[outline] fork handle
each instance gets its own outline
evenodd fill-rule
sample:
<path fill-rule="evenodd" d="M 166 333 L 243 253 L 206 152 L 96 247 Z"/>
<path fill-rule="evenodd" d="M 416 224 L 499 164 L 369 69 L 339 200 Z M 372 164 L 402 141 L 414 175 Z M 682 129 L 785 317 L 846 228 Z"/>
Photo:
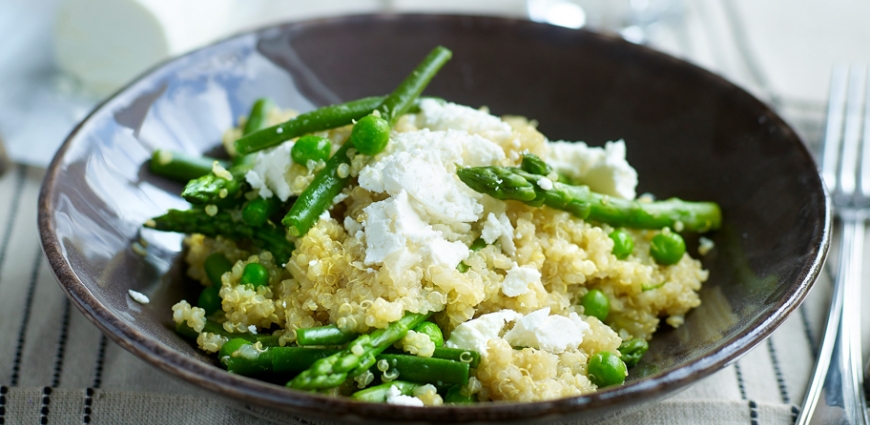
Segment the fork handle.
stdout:
<path fill-rule="evenodd" d="M 800 425 L 815 424 L 868 424 L 861 361 L 861 337 L 860 296 L 865 224 L 862 217 L 843 217 L 839 259 L 831 306 L 815 370 L 796 424 Z"/>

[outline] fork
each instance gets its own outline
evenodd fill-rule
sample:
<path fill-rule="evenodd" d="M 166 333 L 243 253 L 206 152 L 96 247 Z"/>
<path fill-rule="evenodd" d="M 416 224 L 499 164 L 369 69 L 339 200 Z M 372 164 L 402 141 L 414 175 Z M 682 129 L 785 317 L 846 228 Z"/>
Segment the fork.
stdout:
<path fill-rule="evenodd" d="M 830 310 L 815 370 L 796 424 L 868 424 L 861 362 L 861 334 L 860 291 L 863 256 L 865 221 L 870 215 L 870 125 L 864 126 L 864 122 L 870 123 L 870 108 L 864 108 L 865 101 L 870 99 L 867 89 L 867 71 L 865 66 L 836 66 L 832 76 L 822 160 L 822 177 L 831 195 L 836 215 L 840 220 L 841 235 L 839 259 Z"/>

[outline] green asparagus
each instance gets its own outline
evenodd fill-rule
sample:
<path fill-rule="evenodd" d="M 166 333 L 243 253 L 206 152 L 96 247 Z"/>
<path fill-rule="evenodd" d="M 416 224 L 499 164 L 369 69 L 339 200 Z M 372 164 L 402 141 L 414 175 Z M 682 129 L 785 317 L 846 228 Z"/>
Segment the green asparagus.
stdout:
<path fill-rule="evenodd" d="M 380 354 L 377 358 L 386 362 L 390 369 L 395 369 L 401 379 L 416 382 L 431 383 L 438 386 L 449 385 L 465 385 L 469 378 L 469 364 L 464 362 L 435 358 L 425 358 L 412 355 L 392 354 Z"/>
<path fill-rule="evenodd" d="M 326 106 L 297 116 L 289 121 L 248 134 L 235 141 L 235 147 L 238 154 L 247 154 L 278 145 L 285 141 L 310 133 L 327 130 L 350 124 L 354 121 L 368 115 L 384 101 L 385 96 L 374 96 L 356 100 L 342 104 Z"/>
<path fill-rule="evenodd" d="M 302 237 L 315 224 L 319 216 L 330 207 L 335 196 L 339 194 L 350 178 L 347 169 L 350 159 L 347 154 L 349 148 L 355 144 L 352 137 L 328 160 L 325 167 L 319 172 L 293 205 L 282 221 L 293 236 Z M 432 51 L 414 70 L 376 109 L 382 117 L 391 124 L 410 108 L 434 75 L 453 54 L 447 49 L 440 46 Z"/>
<path fill-rule="evenodd" d="M 285 264 L 289 259 L 294 247 L 293 243 L 287 240 L 283 229 L 270 223 L 259 227 L 249 226 L 240 221 L 236 221 L 229 212 L 219 211 L 212 216 L 202 209 L 179 210 L 171 209 L 165 214 L 154 218 L 146 222 L 144 226 L 158 230 L 188 234 L 199 233 L 210 237 L 223 236 L 236 241 L 247 240 L 257 247 L 271 252 L 279 264 Z"/>
<path fill-rule="evenodd" d="M 329 325 L 325 326 L 299 329 L 296 331 L 297 337 L 297 342 L 300 346 L 319 345 L 317 346 L 340 345 L 352 341 L 359 335 L 355 333 L 342 331 L 335 325 Z"/>
<path fill-rule="evenodd" d="M 321 214 L 329 209 L 335 196 L 339 194 L 350 178 L 349 174 L 343 172 L 339 174 L 339 168 L 349 167 L 350 159 L 347 154 L 352 143 L 347 142 L 326 162 L 326 166 L 317 174 L 309 185 L 297 199 L 282 221 L 292 236 L 301 237 L 315 224 Z"/>
<path fill-rule="evenodd" d="M 631 368 L 638 364 L 643 355 L 648 351 L 649 345 L 647 341 L 641 338 L 633 338 L 622 342 L 618 349 L 621 355 L 621 358 L 626 365 L 627 368 Z"/>
<path fill-rule="evenodd" d="M 214 158 L 203 156 L 195 156 L 180 152 L 161 149 L 156 149 L 153 153 L 149 164 L 149 168 L 152 173 L 184 183 L 211 173 L 214 162 L 216 161 L 223 166 L 229 166 L 226 162 Z"/>
<path fill-rule="evenodd" d="M 674 197 L 667 200 L 647 203 L 616 198 L 592 192 L 587 186 L 572 186 L 552 181 L 553 188 L 547 190 L 543 189 L 537 184 L 543 176 L 530 173 L 517 168 L 492 166 L 460 168 L 457 172 L 460 179 L 473 190 L 503 200 L 517 200 L 533 206 L 547 205 L 552 208 L 564 210 L 582 219 L 604 223 L 617 227 L 641 228 L 645 229 L 680 228 L 691 231 L 704 232 L 717 229 L 721 226 L 721 211 L 718 205 L 712 202 L 687 202 Z"/>
<path fill-rule="evenodd" d="M 412 329 L 427 319 L 430 314 L 406 313 L 401 319 L 389 325 L 384 329 L 380 329 L 370 334 L 362 335 L 350 343 L 348 347 L 333 355 L 317 361 L 308 369 L 304 371 L 287 383 L 288 387 L 307 390 L 329 389 L 340 385 L 350 376 L 355 376 L 366 371 L 375 364 L 377 355 L 407 334 L 408 330 Z"/>
<path fill-rule="evenodd" d="M 423 385 L 416 383 L 401 381 L 391 381 L 353 393 L 351 397 L 357 400 L 371 402 L 386 402 L 388 393 L 391 387 L 395 386 L 402 395 L 408 396 L 413 395 L 414 390 Z"/>
<path fill-rule="evenodd" d="M 263 347 L 279 346 L 279 338 L 271 335 L 256 335 L 249 333 L 233 333 L 226 331 L 220 323 L 207 319 L 202 331 L 219 335 L 229 338 L 227 339 L 241 338 L 251 343 L 260 342 Z M 178 334 L 193 340 L 197 339 L 199 333 L 189 326 L 185 322 L 177 323 L 175 330 Z"/>
<path fill-rule="evenodd" d="M 444 64 L 452 58 L 452 51 L 442 46 L 437 46 L 424 59 L 376 109 L 380 113 L 381 117 L 385 119 L 392 125 L 413 106 L 419 96 L 431 80 Z"/>
<path fill-rule="evenodd" d="M 236 161 L 226 171 L 227 175 L 219 175 L 212 172 L 192 180 L 186 185 L 181 195 L 184 199 L 193 204 L 212 204 L 227 205 L 241 198 L 242 193 L 249 187 L 245 179 L 245 175 L 253 166 L 250 160 L 240 153 L 240 158 Z M 268 111 L 275 106 L 269 99 L 263 98 L 257 100 L 254 104 L 243 129 L 243 134 L 248 134 L 259 131 L 266 125 Z"/>

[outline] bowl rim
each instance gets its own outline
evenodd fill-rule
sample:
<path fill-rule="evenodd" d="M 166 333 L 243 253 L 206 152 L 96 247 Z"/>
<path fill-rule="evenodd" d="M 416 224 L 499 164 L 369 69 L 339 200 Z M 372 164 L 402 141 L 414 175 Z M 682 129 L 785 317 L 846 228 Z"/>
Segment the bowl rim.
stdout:
<path fill-rule="evenodd" d="M 662 397 L 729 365 L 769 336 L 802 303 L 822 269 L 831 241 L 832 212 L 830 196 L 820 178 L 818 182 L 824 194 L 824 225 L 812 240 L 811 259 L 800 270 L 801 280 L 779 298 L 770 316 L 758 318 L 719 350 L 705 357 L 688 362 L 680 368 L 657 373 L 626 385 L 579 396 L 546 401 L 513 403 L 491 403 L 469 406 L 412 407 L 360 402 L 347 398 L 339 398 L 286 389 L 277 385 L 233 374 L 178 352 L 121 320 L 97 300 L 86 285 L 80 280 L 63 254 L 52 214 L 58 179 L 62 176 L 63 157 L 91 119 L 129 90 L 153 77 L 158 71 L 202 52 L 252 36 L 261 36 L 276 31 L 282 33 L 323 25 L 369 21 L 379 23 L 398 20 L 431 20 L 447 22 L 469 20 L 488 25 L 534 27 L 548 25 L 517 18 L 446 14 L 408 14 L 376 13 L 332 17 L 277 24 L 239 33 L 155 65 L 98 104 L 69 134 L 47 168 L 38 199 L 38 226 L 42 247 L 58 283 L 77 308 L 109 338 L 151 365 L 193 384 L 238 401 L 299 414 L 354 420 L 421 420 L 423 411 L 427 421 L 522 421 L 546 416 L 556 420 L 559 416 L 581 414 L 588 410 L 619 406 L 633 399 L 644 401 Z M 627 42 L 616 36 L 583 30 L 569 30 L 583 32 L 584 36 L 606 43 L 617 43 L 637 54 L 686 67 L 708 79 L 712 84 L 737 90 L 739 95 L 756 104 L 777 124 L 791 131 L 800 153 L 812 162 L 812 156 L 800 137 L 785 121 L 768 106 L 740 87 L 709 71 L 659 51 Z M 566 30 L 550 26 L 549 31 Z"/>

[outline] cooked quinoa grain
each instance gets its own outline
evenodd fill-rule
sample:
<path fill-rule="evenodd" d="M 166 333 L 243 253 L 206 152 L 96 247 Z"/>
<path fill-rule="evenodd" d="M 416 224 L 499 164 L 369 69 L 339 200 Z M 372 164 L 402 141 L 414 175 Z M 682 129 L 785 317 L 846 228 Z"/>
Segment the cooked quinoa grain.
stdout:
<path fill-rule="evenodd" d="M 454 104 L 423 100 L 418 114 L 407 114 L 394 125 L 387 149 L 372 157 L 349 152 L 351 162 L 338 170 L 341 177 L 350 176 L 351 181 L 304 237 L 292 239 L 296 248 L 286 264 L 276 264 L 271 253 L 225 239 L 193 234 L 184 238 L 189 277 L 210 286 L 202 264 L 211 253 L 223 253 L 234 266 L 220 278 L 221 310 L 209 319 L 221 322 L 224 332 L 275 335 L 282 345 L 294 344 L 297 329 L 334 324 L 344 332 L 366 333 L 387 327 L 408 312 L 429 314 L 444 333 L 447 346 L 480 351 L 481 361 L 459 393 L 482 400 L 536 401 L 579 395 L 597 390 L 586 369 L 589 358 L 602 351 L 616 352 L 626 338 L 650 339 L 663 322 L 670 326 L 681 326 L 687 313 L 701 303 L 697 292 L 709 275 L 700 262 L 686 254 L 675 264 L 662 267 L 649 255 L 650 241 L 659 231 L 626 229 L 635 247 L 623 261 L 613 255 L 612 227 L 584 221 L 563 211 L 498 200 L 472 191 L 455 177 L 457 166 L 519 166 L 523 155 L 532 153 L 554 165 L 554 171 L 536 182 L 539 187 L 550 191 L 568 166 L 581 183 L 585 172 L 612 179 L 591 188 L 611 196 L 633 195 L 638 176 L 625 161 L 622 141 L 599 148 L 550 141 L 536 129 L 536 122 L 520 117 L 496 117 L 485 111 Z M 278 175 L 282 181 L 275 185 L 255 164 L 248 180 L 256 189 L 245 195 L 246 200 L 285 190 L 289 197 L 302 193 L 325 163 L 312 161 L 306 166 L 288 162 Z M 218 352 L 228 338 L 203 331 L 205 311 L 182 300 L 173 307 L 173 319 L 198 331 L 197 344 L 206 352 Z M 420 357 L 431 357 L 436 347 L 426 334 L 409 331 L 394 347 Z M 351 385 L 360 389 L 373 383 L 403 379 L 384 360 L 365 373 L 354 376 Z M 600 290 L 610 302 L 604 322 L 584 312 L 580 300 L 592 289 Z M 243 268 L 257 262 L 269 270 L 268 286 L 241 285 Z M 435 386 L 424 384 L 409 394 L 431 407 L 445 403 Z M 348 138 L 352 125 L 317 134 L 332 140 L 334 153 Z M 283 145 L 255 154 L 264 162 L 288 149 Z M 224 144 L 230 149 L 245 123 L 225 133 Z M 270 112 L 270 126 L 292 116 L 293 112 Z M 711 249 L 711 242 L 700 249 L 702 255 Z M 468 246 L 482 242 L 483 248 L 471 250 Z"/>

